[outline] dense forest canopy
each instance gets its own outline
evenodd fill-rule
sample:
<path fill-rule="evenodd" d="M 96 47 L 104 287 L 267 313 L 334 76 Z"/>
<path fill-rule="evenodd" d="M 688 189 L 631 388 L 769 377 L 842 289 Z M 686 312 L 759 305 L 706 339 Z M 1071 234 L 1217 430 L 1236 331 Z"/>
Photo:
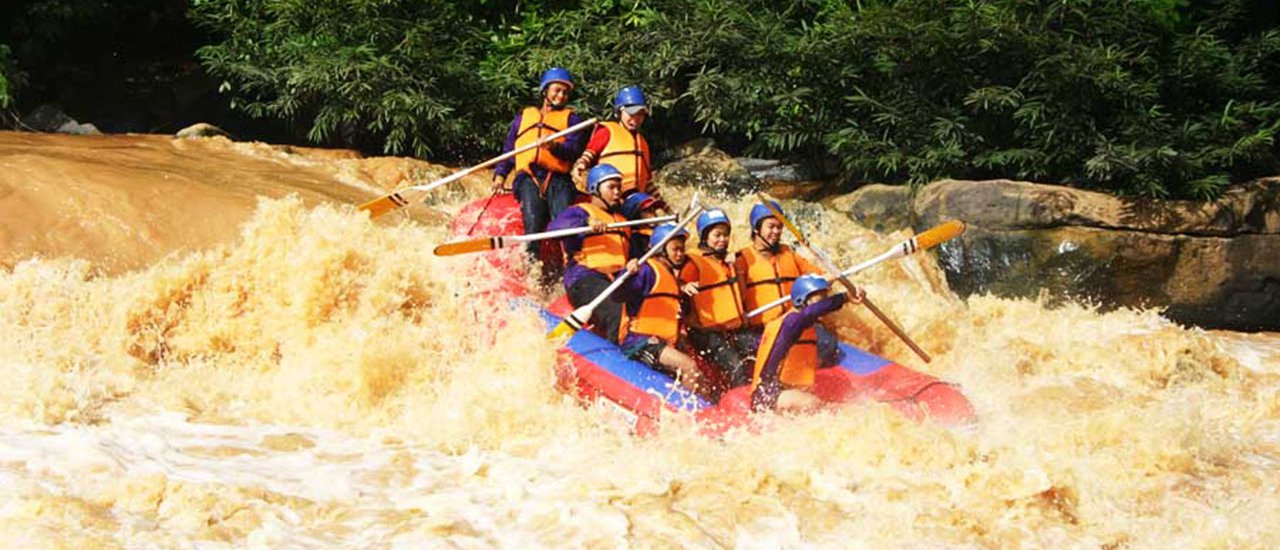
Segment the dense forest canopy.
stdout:
<path fill-rule="evenodd" d="M 755 0 L 436 1 L 432 0 L 33 0 L 0 7 L 0 107 L 8 118 L 51 101 L 88 120 L 101 115 L 105 130 L 166 131 L 194 112 L 214 122 L 237 120 L 247 137 L 293 139 L 448 160 L 478 160 L 494 152 L 515 109 L 535 99 L 537 76 L 548 66 L 565 66 L 580 79 L 574 104 L 593 114 L 606 114 L 613 92 L 627 83 L 644 86 L 655 108 L 648 131 L 660 145 L 708 134 L 734 152 L 803 161 L 849 181 L 922 182 L 944 177 L 1029 179 L 1145 196 L 1212 198 L 1232 182 L 1276 173 L 1280 165 L 1280 8 L 1274 0 L 888 0 L 770 2 Z"/>

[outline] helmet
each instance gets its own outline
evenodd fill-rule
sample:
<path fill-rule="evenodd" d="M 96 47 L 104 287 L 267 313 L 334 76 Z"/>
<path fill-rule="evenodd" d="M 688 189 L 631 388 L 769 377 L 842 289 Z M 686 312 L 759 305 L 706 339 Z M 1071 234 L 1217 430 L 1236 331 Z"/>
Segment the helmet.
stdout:
<path fill-rule="evenodd" d="M 722 209 L 716 208 L 707 210 L 700 214 L 696 223 L 698 233 L 700 238 L 705 240 L 707 231 L 714 225 L 723 224 L 729 225 L 729 219 L 726 213 Z"/>
<path fill-rule="evenodd" d="M 615 109 L 620 110 L 626 107 L 640 106 L 647 110 L 648 108 L 646 99 L 642 90 L 637 86 L 630 86 L 620 89 L 614 100 L 614 105 Z"/>
<path fill-rule="evenodd" d="M 557 67 L 546 70 L 541 77 L 540 87 L 540 91 L 544 92 L 549 85 L 554 82 L 560 82 L 568 85 L 571 90 L 575 87 L 572 76 L 567 69 Z"/>
<path fill-rule="evenodd" d="M 623 216 L 629 219 L 638 219 L 644 209 L 656 203 L 658 201 L 649 194 L 641 192 L 635 192 L 628 196 L 623 202 L 621 209 Z"/>
<path fill-rule="evenodd" d="M 769 207 L 763 204 L 758 204 L 752 207 L 749 217 L 750 225 L 753 232 L 759 230 L 759 223 L 765 219 L 771 217 L 776 217 Z M 775 201 L 770 201 L 771 205 L 779 212 L 783 212 L 781 205 Z"/>
<path fill-rule="evenodd" d="M 797 308 L 803 307 L 805 301 L 813 293 L 829 289 L 830 285 L 826 279 L 820 276 L 813 274 L 807 274 L 799 277 L 795 280 L 791 289 L 791 302 Z"/>
<path fill-rule="evenodd" d="M 623 177 L 620 171 L 612 165 L 604 164 L 593 167 L 589 172 L 587 178 L 587 192 L 592 195 L 596 195 L 600 185 L 604 182 L 613 179 L 621 180 Z"/>
<path fill-rule="evenodd" d="M 665 223 L 655 227 L 649 241 L 649 246 L 653 247 L 670 233 L 675 231 L 675 235 L 673 239 L 682 237 L 687 238 L 689 234 L 686 230 L 673 223 Z"/>

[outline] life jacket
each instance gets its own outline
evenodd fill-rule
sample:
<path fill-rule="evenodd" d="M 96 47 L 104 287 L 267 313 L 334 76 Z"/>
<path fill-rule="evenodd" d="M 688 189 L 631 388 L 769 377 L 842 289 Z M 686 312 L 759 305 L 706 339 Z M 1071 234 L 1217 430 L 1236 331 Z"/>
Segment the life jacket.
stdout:
<path fill-rule="evenodd" d="M 679 281 L 675 274 L 656 258 L 651 258 L 645 262 L 655 274 L 655 280 L 652 288 L 643 299 L 636 314 L 629 320 L 629 333 L 655 336 L 674 346 L 679 336 L 681 308 Z"/>
<path fill-rule="evenodd" d="M 816 371 L 819 365 L 816 327 L 810 326 L 801 333 L 788 352 L 780 367 L 780 380 L 785 387 L 807 387 L 813 384 Z M 753 390 L 760 384 L 762 372 L 773 349 L 784 320 L 788 315 L 799 314 L 794 309 L 766 323 L 760 342 L 753 371 L 752 386 Z"/>
<path fill-rule="evenodd" d="M 707 256 L 701 251 L 696 251 L 689 254 L 689 259 L 681 274 L 682 282 L 697 282 L 699 290 L 692 298 L 693 314 L 689 322 L 692 326 L 708 330 L 723 331 L 736 329 L 742 326 L 744 312 L 742 295 L 735 272 L 734 266 L 712 256 Z"/>
<path fill-rule="evenodd" d="M 741 250 L 735 263 L 742 287 L 744 310 L 748 312 L 785 296 L 789 297 L 792 285 L 795 279 L 804 273 L 793 250 L 785 245 L 781 245 L 778 253 L 773 255 L 773 259 L 765 259 L 752 245 Z M 750 327 L 762 326 L 786 312 L 790 308 L 789 304 L 774 308 L 747 320 Z"/>
<path fill-rule="evenodd" d="M 599 156 L 599 163 L 612 165 L 620 171 L 623 176 L 621 191 L 624 197 L 633 191 L 648 192 L 651 176 L 650 152 L 645 138 L 638 132 L 632 132 L 616 121 L 607 121 L 601 124 L 609 131 L 609 140 Z"/>
<path fill-rule="evenodd" d="M 563 130 L 569 127 L 569 116 L 573 111 L 569 108 L 551 110 L 545 113 L 539 107 L 527 106 L 521 114 L 521 123 L 518 129 L 514 145 L 516 149 L 533 143 L 542 138 Z M 555 156 L 541 147 L 536 147 L 516 155 L 514 173 L 526 173 L 537 183 L 544 194 L 551 173 L 569 174 L 572 162 Z M 548 176 L 539 182 L 531 167 L 538 166 L 548 170 Z M 550 143 L 562 143 L 566 137 L 560 137 Z"/>
<path fill-rule="evenodd" d="M 588 234 L 584 236 L 581 249 L 573 257 L 574 262 L 611 278 L 617 272 L 625 267 L 628 256 L 630 233 L 629 228 L 608 229 L 601 234 Z M 609 224 L 626 221 L 620 213 L 611 213 L 592 203 L 580 203 L 575 206 L 587 212 L 590 220 L 600 220 Z"/>

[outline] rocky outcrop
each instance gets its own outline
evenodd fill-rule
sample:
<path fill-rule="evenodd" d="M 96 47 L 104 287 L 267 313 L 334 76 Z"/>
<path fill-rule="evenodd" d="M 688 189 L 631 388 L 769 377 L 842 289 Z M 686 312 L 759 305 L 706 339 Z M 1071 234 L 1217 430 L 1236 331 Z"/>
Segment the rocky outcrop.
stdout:
<path fill-rule="evenodd" d="M 21 119 L 21 125 L 27 129 L 39 132 L 46 132 L 79 135 L 100 135 L 101 133 L 96 126 L 91 123 L 80 123 L 72 118 L 55 105 L 44 104 L 39 106 Z"/>
<path fill-rule="evenodd" d="M 1208 327 L 1242 330 L 1280 330 L 1280 177 L 1238 185 L 1216 201 L 1165 201 L 1119 197 L 1062 187 L 1010 181 L 939 181 L 923 188 L 909 201 L 903 192 L 870 186 L 829 203 L 866 226 L 889 231 L 910 223 L 918 232 L 949 219 L 962 219 L 970 226 L 964 237 L 941 246 L 941 259 L 953 289 L 963 294 L 984 293 L 1031 298 L 1045 292 L 1054 298 L 1084 300 L 1109 308 L 1125 306 L 1162 308 L 1176 321 Z"/>
<path fill-rule="evenodd" d="M 231 137 L 229 133 L 217 126 L 212 124 L 202 122 L 191 125 L 184 128 L 175 133 L 175 138 L 185 139 L 201 137 Z"/>
<path fill-rule="evenodd" d="M 714 147 L 712 143 L 704 140 L 690 143 L 673 149 L 679 151 L 679 158 L 665 165 L 654 174 L 654 182 L 659 187 L 671 185 L 689 186 L 705 191 L 729 197 L 736 197 L 757 191 L 758 182 L 752 174 L 728 154 Z"/>

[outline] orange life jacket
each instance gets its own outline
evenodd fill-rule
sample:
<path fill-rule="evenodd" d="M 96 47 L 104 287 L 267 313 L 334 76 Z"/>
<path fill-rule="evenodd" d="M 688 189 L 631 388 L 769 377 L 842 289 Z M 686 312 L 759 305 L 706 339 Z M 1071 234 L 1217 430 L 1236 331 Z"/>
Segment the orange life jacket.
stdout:
<path fill-rule="evenodd" d="M 583 239 L 582 248 L 573 257 L 575 262 L 611 278 L 615 273 L 623 268 L 628 258 L 630 235 L 629 228 L 609 229 L 599 234 L 587 234 Z M 621 214 L 611 213 L 592 203 L 582 203 L 575 205 L 588 213 L 590 220 L 599 220 L 609 224 L 626 221 Z"/>
<path fill-rule="evenodd" d="M 817 349 L 817 335 L 815 326 L 811 326 L 802 332 L 800 336 L 793 344 L 782 363 L 780 370 L 780 379 L 784 387 L 807 387 L 813 384 L 815 376 L 814 374 L 819 365 Z M 765 325 L 756 357 L 752 381 L 752 389 L 756 388 L 761 383 L 761 375 L 769 356 L 775 345 L 778 334 L 786 317 L 798 313 L 792 310 L 772 320 Z"/>
<path fill-rule="evenodd" d="M 655 336 L 674 346 L 679 336 L 681 309 L 679 281 L 676 275 L 658 259 L 652 258 L 646 261 L 655 274 L 655 281 L 652 288 L 642 301 L 636 315 L 630 319 L 629 333 Z"/>
<path fill-rule="evenodd" d="M 692 297 L 693 314 L 690 321 L 692 326 L 708 330 L 724 331 L 737 329 L 742 326 L 744 313 L 742 296 L 735 273 L 734 266 L 714 257 L 704 255 L 703 251 L 696 251 L 689 254 L 689 259 L 681 273 L 682 282 L 697 282 L 700 291 Z"/>
<path fill-rule="evenodd" d="M 551 110 L 545 113 L 539 107 L 527 106 L 521 114 L 521 124 L 518 129 L 514 145 L 517 148 L 531 144 L 542 138 L 568 128 L 570 115 L 573 111 L 569 108 Z M 537 181 L 532 169 L 535 165 L 546 169 L 549 173 L 569 174 L 572 162 L 555 156 L 541 147 L 536 147 L 516 155 L 514 173 L 524 172 L 537 182 L 544 193 L 550 176 L 543 181 Z M 561 143 L 567 138 L 561 137 L 550 143 Z"/>
<path fill-rule="evenodd" d="M 772 259 L 766 259 L 751 245 L 739 251 L 735 265 L 742 286 L 744 311 L 751 311 L 762 305 L 770 303 L 782 297 L 789 296 L 794 280 L 804 272 L 793 250 L 785 245 L 781 245 L 778 253 L 773 255 Z M 789 304 L 771 309 L 748 320 L 748 325 L 752 327 L 762 326 L 786 312 L 790 308 Z"/>
<path fill-rule="evenodd" d="M 610 138 L 599 157 L 599 163 L 612 165 L 620 171 L 623 176 L 622 185 L 622 195 L 625 196 L 633 190 L 640 192 L 648 192 L 651 176 L 650 152 L 645 138 L 638 132 L 632 132 L 616 121 L 608 121 L 601 124 L 608 129 Z"/>

